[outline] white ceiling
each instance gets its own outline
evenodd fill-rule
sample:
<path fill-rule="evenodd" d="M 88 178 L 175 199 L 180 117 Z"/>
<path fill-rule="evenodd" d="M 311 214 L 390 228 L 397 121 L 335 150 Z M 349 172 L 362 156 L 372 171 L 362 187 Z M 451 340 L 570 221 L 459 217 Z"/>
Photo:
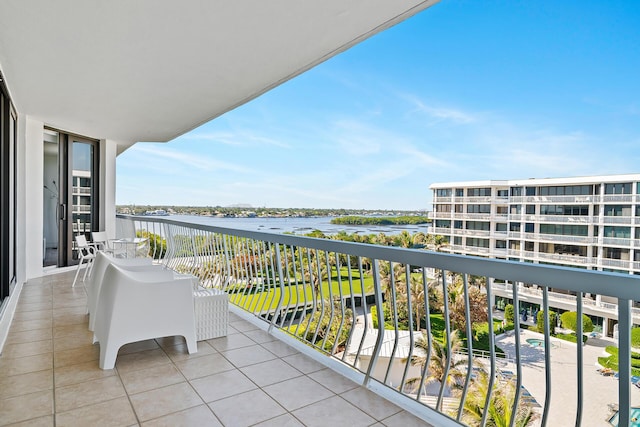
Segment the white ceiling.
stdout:
<path fill-rule="evenodd" d="M 436 0 L 159 0 L 1 0 L 0 5 L 0 66 L 19 114 L 31 115 L 51 126 L 90 137 L 111 139 L 119 142 L 122 148 L 139 141 L 168 141 L 252 99 L 342 51 L 434 4 Z"/>

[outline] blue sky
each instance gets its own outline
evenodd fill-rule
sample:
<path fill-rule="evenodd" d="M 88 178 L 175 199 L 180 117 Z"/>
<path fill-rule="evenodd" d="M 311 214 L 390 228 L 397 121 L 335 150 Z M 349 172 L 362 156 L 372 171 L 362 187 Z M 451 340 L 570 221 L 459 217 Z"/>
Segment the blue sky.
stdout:
<path fill-rule="evenodd" d="M 422 13 L 362 43 L 247 104 L 165 144 L 138 143 L 117 158 L 117 203 L 211 206 L 243 203 L 255 206 L 375 209 L 431 209 L 430 183 L 470 180 L 531 178 L 640 173 L 640 1 L 538 1 L 444 0 Z"/>

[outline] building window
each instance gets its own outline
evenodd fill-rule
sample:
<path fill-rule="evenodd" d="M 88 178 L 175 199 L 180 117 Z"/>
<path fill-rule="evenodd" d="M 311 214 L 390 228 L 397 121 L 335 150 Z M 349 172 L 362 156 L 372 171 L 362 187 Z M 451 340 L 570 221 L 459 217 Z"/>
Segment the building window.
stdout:
<path fill-rule="evenodd" d="M 462 245 L 462 237 L 460 236 L 454 236 L 453 240 L 453 244 L 456 245 Z"/>
<path fill-rule="evenodd" d="M 530 215 L 534 215 L 535 213 L 535 205 L 526 205 L 526 214 Z"/>
<path fill-rule="evenodd" d="M 527 233 L 534 233 L 534 229 L 535 227 L 534 223 L 525 223 L 525 227 L 524 231 Z"/>
<path fill-rule="evenodd" d="M 525 241 L 524 246 L 524 250 L 527 251 L 531 252 L 534 251 L 534 246 L 535 246 L 534 242 L 530 241 Z"/>
<path fill-rule="evenodd" d="M 468 230 L 472 230 L 489 231 L 490 229 L 490 222 L 480 221 L 467 221 L 466 225 L 466 229 Z"/>
<path fill-rule="evenodd" d="M 557 215 L 580 216 L 588 216 L 588 205 L 540 205 L 540 215 Z"/>
<path fill-rule="evenodd" d="M 435 206 L 436 208 L 436 212 L 446 213 L 450 213 L 451 211 L 451 205 L 449 204 L 439 204 Z"/>
<path fill-rule="evenodd" d="M 463 221 L 456 220 L 455 222 L 454 220 L 454 228 L 457 229 L 463 229 Z"/>
<path fill-rule="evenodd" d="M 523 187 L 512 187 L 510 188 L 511 194 L 511 196 L 522 196 Z"/>
<path fill-rule="evenodd" d="M 604 216 L 631 216 L 632 209 L 630 205 L 604 205 Z"/>
<path fill-rule="evenodd" d="M 603 249 L 603 258 L 611 259 L 624 260 L 630 260 L 630 254 L 628 249 L 605 247 Z"/>
<path fill-rule="evenodd" d="M 456 204 L 455 207 L 455 213 L 462 213 L 464 212 L 463 207 L 463 205 L 461 204 Z"/>
<path fill-rule="evenodd" d="M 451 195 L 451 189 L 436 189 L 436 197 L 450 197 Z"/>
<path fill-rule="evenodd" d="M 466 246 L 476 247 L 489 248 L 489 239 L 475 238 L 471 238 L 467 237 L 466 242 Z"/>
<path fill-rule="evenodd" d="M 501 189 L 503 190 L 497 190 L 497 196 L 500 197 L 508 197 L 509 195 L 509 190 L 505 189 Z"/>
<path fill-rule="evenodd" d="M 512 232 L 520 232 L 521 226 L 521 224 L 519 223 L 510 223 L 509 226 L 509 230 Z"/>
<path fill-rule="evenodd" d="M 540 224 L 540 233 L 543 234 L 567 235 L 584 236 L 588 235 L 588 225 L 573 225 L 551 224 Z"/>
<path fill-rule="evenodd" d="M 496 223 L 496 231 L 505 232 L 507 231 L 507 224 L 505 223 Z"/>
<path fill-rule="evenodd" d="M 527 187 L 525 188 L 526 194 L 526 196 L 535 196 L 536 194 L 536 187 Z"/>
<path fill-rule="evenodd" d="M 630 227 L 614 226 L 604 226 L 604 237 L 623 238 L 627 239 L 631 237 L 631 231 Z"/>
<path fill-rule="evenodd" d="M 490 213 L 491 211 L 491 205 L 489 204 L 473 204 L 471 205 L 467 205 L 467 213 Z"/>
<path fill-rule="evenodd" d="M 455 196 L 458 197 L 463 197 L 464 195 L 464 189 L 455 189 Z"/>
<path fill-rule="evenodd" d="M 605 184 L 605 194 L 631 194 L 631 183 L 607 183 L 609 184 Z"/>
<path fill-rule="evenodd" d="M 499 214 L 504 214 L 504 215 L 508 214 L 508 206 L 496 206 L 496 213 Z"/>
<path fill-rule="evenodd" d="M 438 228 L 450 228 L 451 224 L 451 221 L 449 220 L 436 220 L 435 223 L 435 227 Z"/>
<path fill-rule="evenodd" d="M 482 197 L 491 196 L 491 188 L 468 188 L 467 191 L 467 196 L 470 197 Z"/>
<path fill-rule="evenodd" d="M 539 187 L 539 196 L 549 196 L 576 195 L 594 195 L 594 185 L 576 185 L 574 186 L 555 186 Z"/>
<path fill-rule="evenodd" d="M 513 214 L 521 214 L 521 205 L 511 205 L 510 208 L 510 213 Z"/>
<path fill-rule="evenodd" d="M 506 249 L 507 245 L 507 244 L 506 240 L 496 240 L 495 243 L 495 248 L 498 249 Z"/>

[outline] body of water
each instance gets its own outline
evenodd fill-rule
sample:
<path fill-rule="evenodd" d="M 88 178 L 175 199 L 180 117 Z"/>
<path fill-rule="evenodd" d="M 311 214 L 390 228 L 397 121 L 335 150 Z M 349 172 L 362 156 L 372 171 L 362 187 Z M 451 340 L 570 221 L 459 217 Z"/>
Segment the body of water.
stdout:
<path fill-rule="evenodd" d="M 405 230 L 411 233 L 422 232 L 427 233 L 430 226 L 426 224 L 418 225 L 388 225 L 382 226 L 364 225 L 360 226 L 331 224 L 332 217 L 304 217 L 282 218 L 230 218 L 208 217 L 192 215 L 171 215 L 170 218 L 174 220 L 198 224 L 265 232 L 278 233 L 291 232 L 301 236 L 315 230 L 319 230 L 326 234 L 336 234 L 343 230 L 348 233 L 369 234 L 375 234 L 382 233 L 390 235 L 397 234 Z"/>

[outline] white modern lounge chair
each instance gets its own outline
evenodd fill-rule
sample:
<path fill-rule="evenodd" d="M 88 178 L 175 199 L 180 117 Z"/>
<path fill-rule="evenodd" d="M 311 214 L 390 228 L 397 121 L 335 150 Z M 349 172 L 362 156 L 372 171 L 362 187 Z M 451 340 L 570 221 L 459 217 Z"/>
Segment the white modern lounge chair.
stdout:
<path fill-rule="evenodd" d="M 101 286 L 104 278 L 104 274 L 108 265 L 113 264 L 125 269 L 142 271 L 150 269 L 155 269 L 166 270 L 160 266 L 153 266 L 151 258 L 136 258 L 128 259 L 116 258 L 100 250 L 96 255 L 91 274 L 85 283 L 85 287 L 87 292 L 87 311 L 89 314 L 89 330 L 93 331 L 95 327 L 95 315 L 96 307 Z M 172 276 L 168 271 L 170 279 Z"/>
<path fill-rule="evenodd" d="M 94 245 L 88 242 L 87 241 L 85 235 L 76 235 L 75 239 L 77 246 L 79 260 L 75 276 L 72 285 L 73 288 L 76 283 L 80 270 L 84 264 L 86 265 L 85 270 L 82 281 L 84 282 L 86 278 L 88 273 L 90 273 L 93 262 L 95 258 L 96 249 Z"/>
<path fill-rule="evenodd" d="M 118 350 L 122 345 L 133 342 L 167 336 L 184 336 L 189 354 L 197 352 L 195 328 L 192 278 L 187 277 L 160 281 L 142 279 L 146 274 L 149 278 L 149 272 L 135 274 L 111 264 L 106 268 L 96 310 L 95 336 L 100 344 L 100 360 L 99 365 L 101 369 L 110 369 L 114 368 Z"/>

